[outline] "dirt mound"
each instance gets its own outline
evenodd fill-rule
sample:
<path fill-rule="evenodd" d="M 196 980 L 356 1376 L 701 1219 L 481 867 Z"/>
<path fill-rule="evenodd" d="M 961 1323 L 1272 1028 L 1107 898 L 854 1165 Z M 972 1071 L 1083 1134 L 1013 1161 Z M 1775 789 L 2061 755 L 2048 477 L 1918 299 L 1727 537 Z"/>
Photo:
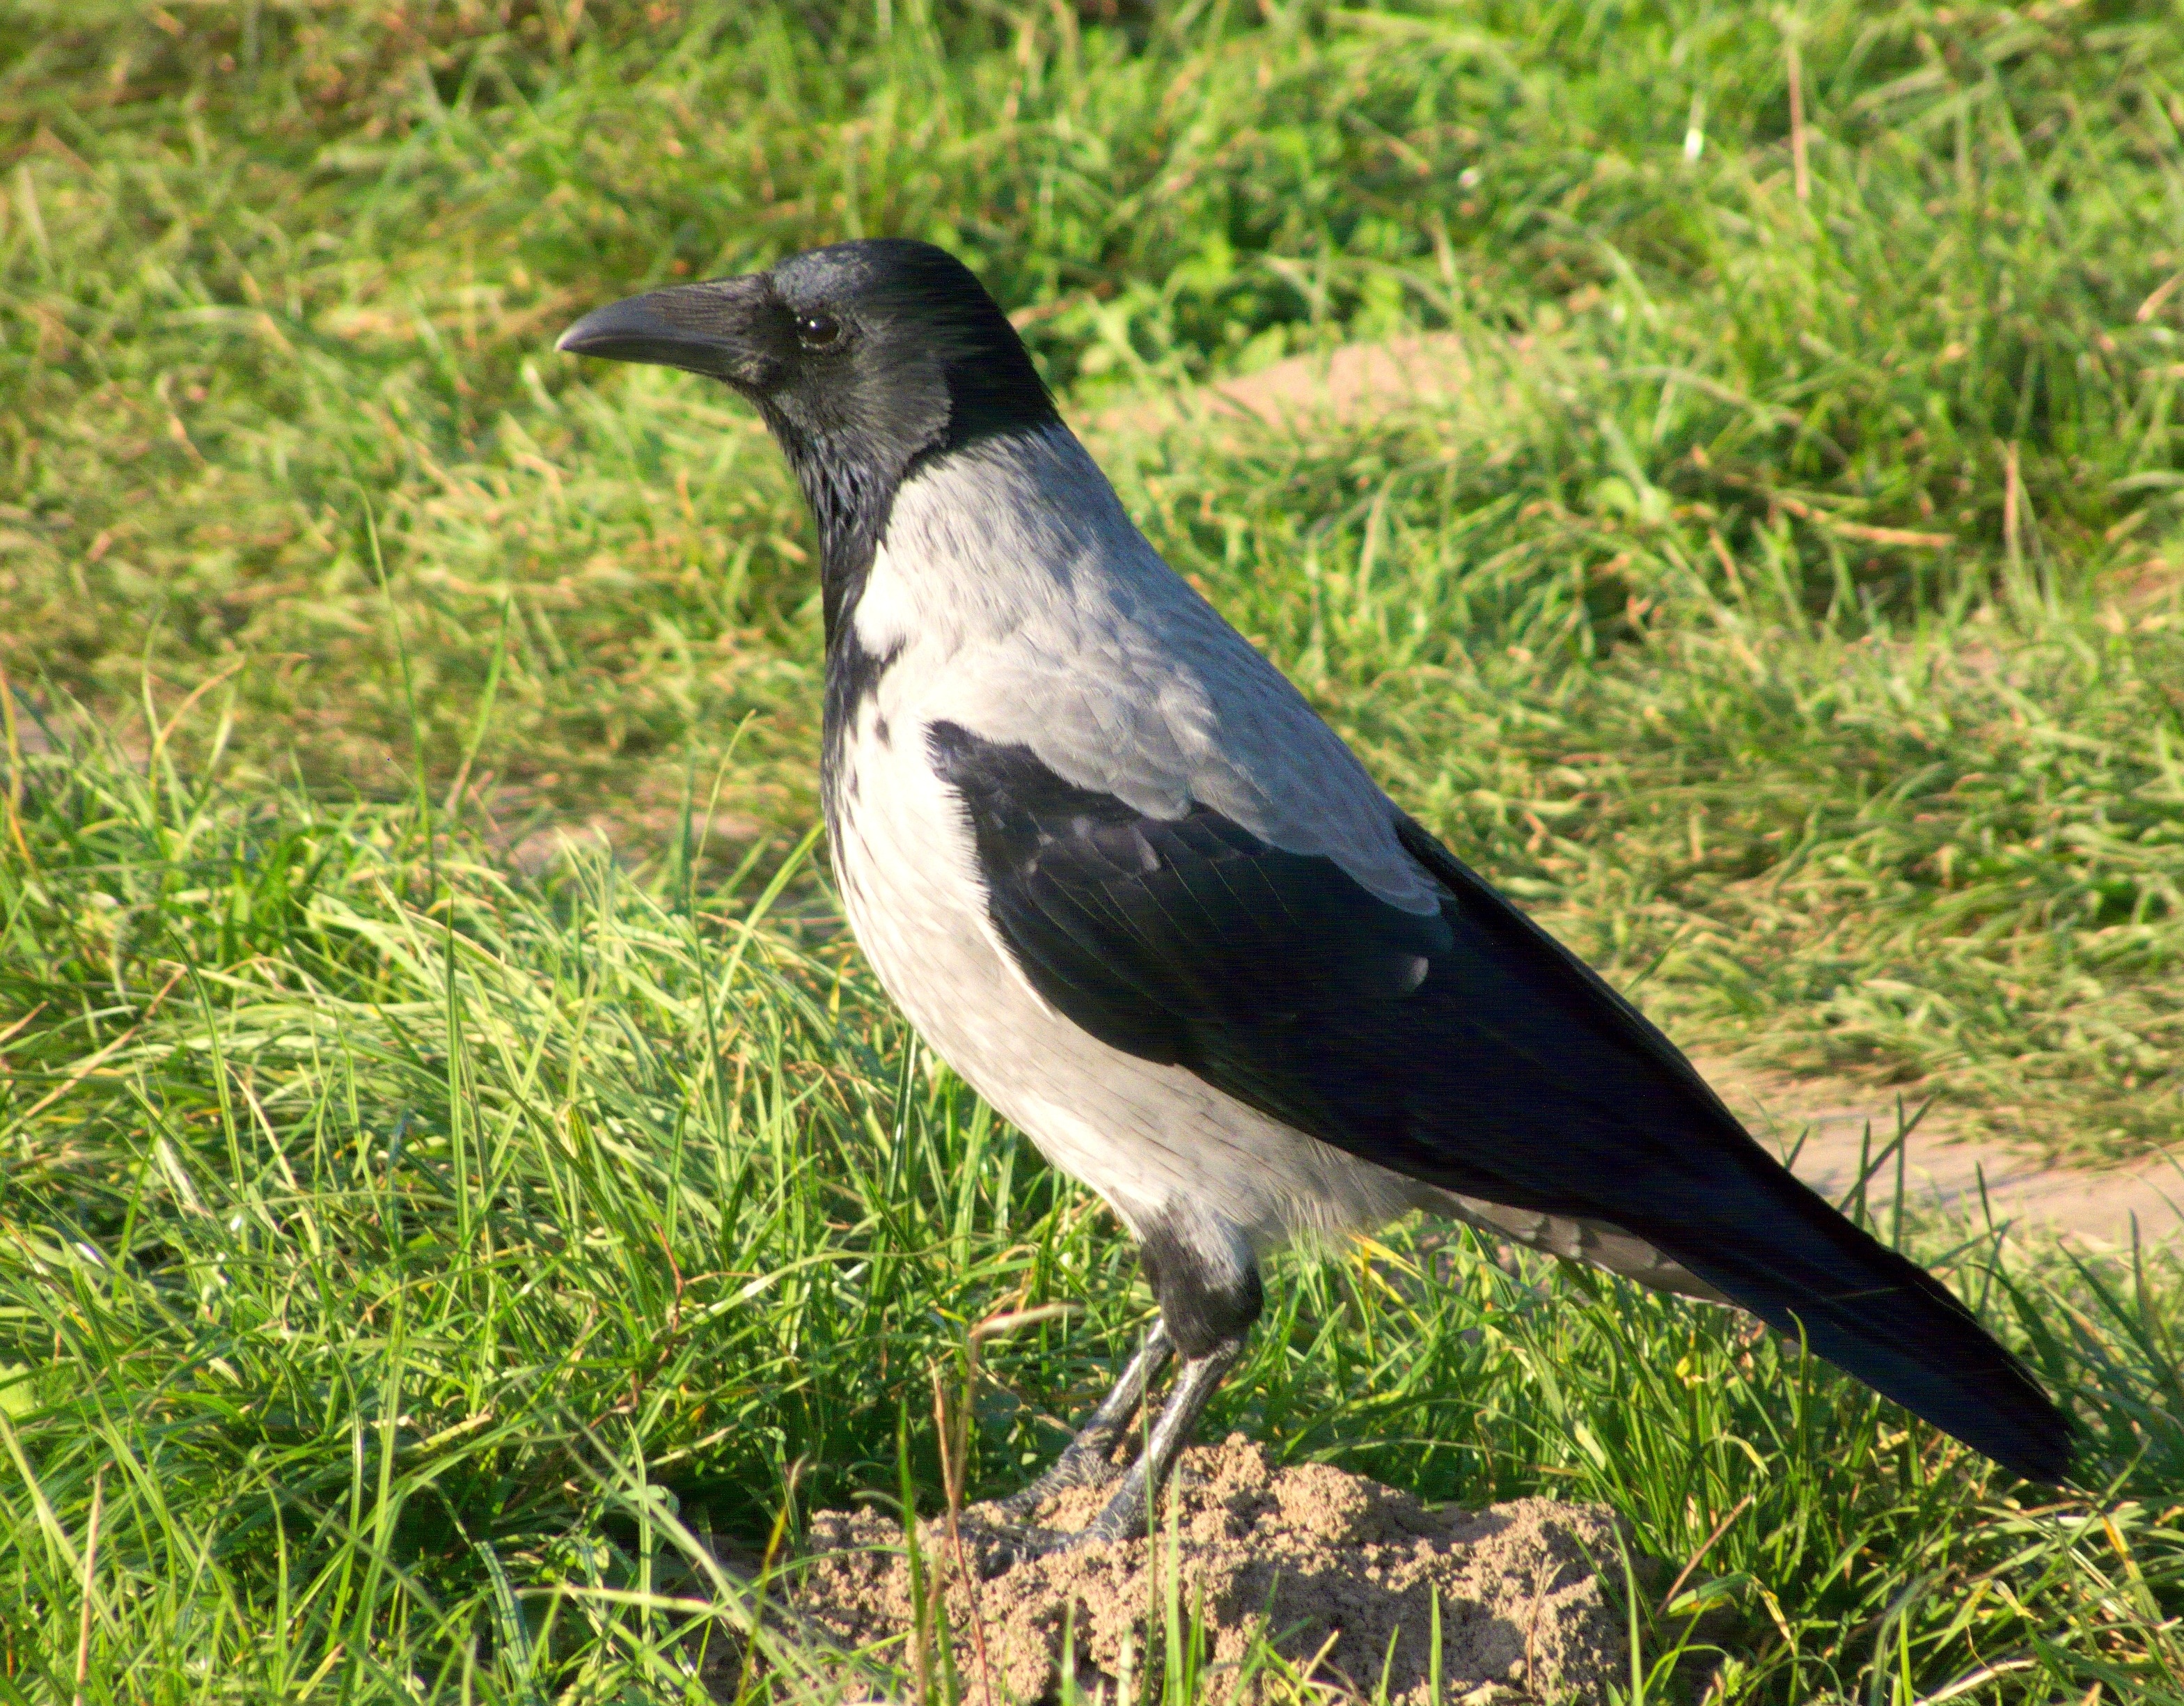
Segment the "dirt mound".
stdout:
<path fill-rule="evenodd" d="M 1433 1695 L 1432 1608 L 1440 1600 L 1441 1698 L 1446 1701 L 1598 1700 L 1629 1666 L 1623 1626 L 1602 1582 L 1620 1576 L 1615 1519 L 1606 1508 L 1529 1498 L 1479 1511 L 1432 1510 L 1410 1496 L 1323 1464 L 1277 1469 L 1243 1436 L 1187 1453 L 1177 1481 L 1178 1569 L 1171 1578 L 1166 1539 L 1153 1549 L 1142 1539 L 1023 1561 L 967 1585 L 940 1522 L 921 1528 L 921 1549 L 944 1585 L 953 1662 L 970 1700 L 983 1703 L 989 1672 L 994 1694 L 1020 1703 L 1055 1698 L 1065 1625 L 1071 1631 L 1077 1681 L 1087 1698 L 1122 1699 L 1121 1678 L 1160 1667 L 1171 1580 L 1186 1625 L 1195 1606 L 1204 1619 L 1206 1697 L 1231 1698 L 1241 1661 L 1262 1630 L 1291 1664 L 1371 1696 L 1385 1670 L 1388 1701 L 1423 1704 Z M 889 1661 L 911 1670 L 911 1590 L 900 1527 L 882 1514 L 825 1513 L 812 1525 L 813 1562 L 793 1600 L 810 1626 L 851 1648 L 894 1641 Z M 1056 1497 L 1037 1517 L 1050 1528 L 1079 1529 L 1099 1510 L 1105 1491 L 1078 1490 Z M 961 1524 L 971 1575 L 995 1567 L 988 1512 L 973 1507 Z"/>

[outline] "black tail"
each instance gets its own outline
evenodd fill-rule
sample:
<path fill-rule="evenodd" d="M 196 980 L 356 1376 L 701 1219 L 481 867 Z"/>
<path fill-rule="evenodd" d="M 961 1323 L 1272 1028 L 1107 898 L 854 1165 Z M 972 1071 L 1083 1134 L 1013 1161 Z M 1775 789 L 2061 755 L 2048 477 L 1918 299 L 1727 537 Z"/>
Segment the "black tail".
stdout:
<path fill-rule="evenodd" d="M 1940 1282 L 1844 1218 L 1754 1141 L 1670 1041 L 1591 970 L 1412 822 L 1401 820 L 1399 839 L 1458 902 L 1442 912 L 1456 944 L 1408 1006 L 1432 1007 L 1433 1046 L 1411 1056 L 1445 1062 L 1439 1079 L 1407 1062 L 1420 1140 L 1391 1164 L 1418 1177 L 1517 1206 L 1600 1218 L 1640 1235 L 1781 1333 L 1802 1335 L 1814 1352 L 2027 1480 L 2058 1485 L 2072 1469 L 2073 1430 L 2031 1375 Z"/>
<path fill-rule="evenodd" d="M 1802 1336 L 1814 1352 L 2026 1480 L 2055 1486 L 2068 1480 L 2075 1452 L 2072 1426 L 2021 1362 L 1990 1335 L 1961 1301 L 1932 1276 L 1864 1232 L 1752 1143 L 1739 1167 L 1669 1223 L 1631 1227 L 1779 1332 Z"/>

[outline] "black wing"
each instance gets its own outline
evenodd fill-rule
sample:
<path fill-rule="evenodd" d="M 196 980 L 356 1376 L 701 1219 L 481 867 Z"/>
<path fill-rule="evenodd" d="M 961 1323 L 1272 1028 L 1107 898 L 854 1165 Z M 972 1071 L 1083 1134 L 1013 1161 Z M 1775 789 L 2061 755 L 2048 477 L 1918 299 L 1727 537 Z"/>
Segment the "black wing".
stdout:
<path fill-rule="evenodd" d="M 1669 1041 L 1602 979 L 1414 823 L 1399 817 L 1395 833 L 1444 895 L 1438 913 L 1414 914 L 1382 901 L 1328 858 L 1284 852 L 1202 806 L 1174 820 L 1148 817 L 1113 796 L 1072 787 L 1025 748 L 991 743 L 942 722 L 928 737 L 935 769 L 959 795 L 972 831 L 994 924 L 1035 989 L 1074 1022 L 1118 1051 L 1187 1068 L 1237 1099 L 1347 1152 L 1436 1185 L 1517 1208 L 1608 1222 L 1641 1237 L 1781 1331 L 1803 1330 L 1815 1352 L 2026 1477 L 2054 1482 L 2069 1469 L 2070 1427 L 2031 1377 L 1939 1282 L 1846 1220 L 1757 1145 Z"/>

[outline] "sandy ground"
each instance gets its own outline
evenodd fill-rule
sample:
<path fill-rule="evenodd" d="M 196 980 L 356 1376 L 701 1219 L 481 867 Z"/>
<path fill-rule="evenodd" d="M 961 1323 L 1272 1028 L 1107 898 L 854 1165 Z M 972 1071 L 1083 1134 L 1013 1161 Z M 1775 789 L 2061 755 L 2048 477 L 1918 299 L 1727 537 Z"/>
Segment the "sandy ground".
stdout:
<path fill-rule="evenodd" d="M 2175 1157 L 2156 1157 L 2126 1167 L 2097 1171 L 2055 1167 L 1994 1144 L 1957 1139 L 1945 1109 L 1936 1107 L 1918 1120 L 1903 1146 L 1903 1182 L 1908 1208 L 1992 1218 L 2015 1235 L 2059 1235 L 2088 1250 L 2130 1247 L 2135 1236 L 2148 1242 L 2176 1238 L 2184 1229 L 2184 1168 Z M 1898 1094 L 1907 1117 L 1919 1110 L 1918 1093 L 1755 1071 L 1702 1056 L 1694 1062 L 1756 1135 L 1791 1160 L 1795 1172 L 1833 1201 L 1854 1190 L 1862 1168 L 1880 1159 L 1867 1186 L 1869 1202 L 1892 1201 L 1897 1176 L 1895 1156 L 1880 1157 L 1899 1128 Z"/>
<path fill-rule="evenodd" d="M 1242 426 L 1360 417 L 1420 405 L 1469 400 L 1480 381 L 1479 371 L 1462 337 L 1445 333 L 1343 347 L 1324 354 L 1290 358 L 1251 374 L 1199 389 L 1112 406 L 1084 424 L 1089 441 L 1160 431 L 1181 423 L 1217 430 L 1225 422 Z"/>
<path fill-rule="evenodd" d="M 927 1671 L 951 1664 L 972 1705 L 1053 1699 L 1065 1664 L 1086 1701 L 1135 1698 L 1134 1681 L 1167 1667 L 1166 1631 L 1200 1618 L 1202 1698 L 1255 1699 L 1260 1687 L 1242 1661 L 1262 1634 L 1287 1664 L 1336 1693 L 1370 1698 L 1384 1681 L 1390 1706 L 1421 1706 L 1436 1696 L 1444 1702 L 1605 1701 L 1609 1682 L 1629 1680 L 1622 1583 L 1630 1578 L 1658 1592 L 1659 1567 L 1635 1558 L 1628 1579 L 1617 1519 L 1604 1508 L 1527 1498 L 1478 1511 L 1427 1508 L 1408 1495 L 1323 1464 L 1274 1468 L 1257 1445 L 1237 1435 L 1186 1454 L 1170 1514 L 1173 1537 L 1092 1547 L 999 1567 L 979 1507 L 964 1513 L 960 1553 L 940 1520 L 921 1530 L 924 1567 L 944 1597 L 949 1650 L 928 1647 Z M 813 1562 L 791 1600 L 809 1629 L 915 1675 L 914 1628 L 937 1625 L 913 1615 L 912 1579 L 899 1525 L 877 1512 L 822 1514 L 812 1525 Z M 1079 1528 L 1100 1509 L 1103 1491 L 1079 1489 L 1051 1500 L 1038 1520 L 1062 1530 Z"/>

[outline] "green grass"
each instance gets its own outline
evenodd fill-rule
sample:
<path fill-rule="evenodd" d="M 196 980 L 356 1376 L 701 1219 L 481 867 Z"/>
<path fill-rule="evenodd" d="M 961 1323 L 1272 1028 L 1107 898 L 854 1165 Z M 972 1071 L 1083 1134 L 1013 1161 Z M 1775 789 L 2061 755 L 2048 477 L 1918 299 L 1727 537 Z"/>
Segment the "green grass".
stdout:
<path fill-rule="evenodd" d="M 1806 191 L 1798 196 L 1782 28 L 1741 8 L 1171 6 L 1101 29 L 1053 8 L 825 9 L 192 7 L 188 14 L 18 3 L 0 22 L 0 663 L 26 692 L 136 723 L 148 666 L 169 704 L 214 682 L 248 771 L 387 800 L 410 791 L 413 759 L 505 827 L 598 811 L 642 844 L 665 833 L 688 773 L 724 773 L 722 834 L 798 833 L 811 818 L 817 613 L 806 521 L 772 450 L 741 405 L 685 375 L 591 370 L 550 354 L 550 336 L 582 309 L 652 281 L 735 270 L 844 231 L 922 231 L 961 248 L 1013 308 L 1072 411 L 1352 337 L 1425 326 L 1462 337 L 1474 372 L 1446 407 L 1404 423 L 1216 444 L 1190 429 L 1103 444 L 1153 537 L 1301 678 L 1412 805 L 1648 996 L 1690 1040 L 1938 1092 L 1970 1128 L 2073 1157 L 2117 1157 L 2173 1140 L 2180 1119 L 2178 710 L 2183 706 L 2184 16 L 2173 8 L 1809 6 L 1794 19 L 1804 73 Z"/>
<path fill-rule="evenodd" d="M 1399 795 L 1692 1041 L 1935 1090 L 1964 1125 L 2083 1160 L 2173 1144 L 2184 1112 L 2184 11 L 2161 6 L 1633 5 L 1160 6 L 1099 26 L 1055 5 L 135 5 L 14 0 L 0 21 L 0 661 L 18 697 L 0 838 L 0 1689 L 69 1699 L 88 1603 L 86 1698 L 655 1698 L 686 1688 L 687 1629 L 626 1596 L 714 1592 L 672 1521 L 760 1543 L 775 1518 L 897 1484 L 899 1430 L 930 1497 L 929 1369 L 994 1308 L 1080 1299 L 1080 1313 L 989 1347 L 973 1477 L 1000 1489 L 1052 1447 L 1145 1308 L 1111 1225 L 908 1043 L 791 848 L 812 821 L 818 615 L 806 521 L 749 412 L 687 376 L 555 359 L 551 335 L 599 300 L 860 231 L 922 233 L 962 249 L 1014 309 L 1072 415 L 1360 337 L 1448 332 L 1470 365 L 1443 405 L 1306 431 L 1107 430 L 1099 447 L 1154 540 L 1296 677 Z M 1285 1268 L 1253 1363 L 1216 1419 L 1445 1497 L 1545 1490 L 1608 1499 L 1674 1565 L 1736 1511 L 1699 1571 L 1730 1608 L 1728 1698 L 1908 1702 L 2000 1664 L 1972 1698 L 2179 1698 L 2176 1259 L 2086 1267 L 1934 1227 L 1914 1234 L 2079 1406 L 2112 1490 L 2036 1513 L 1975 1460 L 1723 1319 L 1401 1231 L 1386 1264 Z M 600 813 L 633 853 L 522 877 L 508 854 L 529 825 Z M 1804 194 L 1790 130 L 1786 27 L 1802 64 Z"/>
<path fill-rule="evenodd" d="M 939 1486 L 928 1378 L 956 1364 L 971 1324 L 995 1310 L 1067 1302 L 1078 1310 L 984 1347 L 971 1470 L 972 1494 L 1016 1486 L 1095 1396 L 1149 1305 L 1112 1221 L 916 1049 L 831 925 L 770 919 L 758 873 L 699 895 L 687 856 L 640 873 L 580 859 L 542 889 L 510 881 L 472 837 L 425 834 L 415 811 L 228 789 L 170 751 L 150 772 L 97 748 L 29 765 L 19 852 L 4 880 L 5 999 L 31 1020 L 11 1039 L 6 1242 L 0 1244 L 0 1419 L 14 1471 L 0 1481 L 0 1686 L 28 1701 L 68 1699 L 88 1603 L 90 1699 L 702 1698 L 688 1674 L 700 1606 L 719 1601 L 690 1536 L 711 1531 L 757 1547 L 776 1520 L 896 1486 L 899 1430 L 924 1497 Z M 2184 1699 L 2184 1530 L 2170 1495 L 2184 1469 L 2177 1357 L 2184 1281 L 2174 1253 L 2088 1266 L 1932 1229 L 1919 1240 L 2085 1419 L 2102 1497 L 2035 1506 L 1982 1461 L 1730 1316 L 1543 1264 L 1507 1273 L 1463 1237 L 1412 1225 L 1365 1263 L 1283 1263 L 1252 1354 L 1211 1421 L 1446 1499 L 1544 1492 L 1613 1503 L 1644 1551 L 1679 1568 L 1728 1519 L 1694 1577 L 1733 1700 L 1910 1699 L 1983 1664 L 2012 1664 L 2006 1698 Z M 1670 1616 L 1646 1626 L 1646 1663 L 1669 1659 L 1687 1628 Z"/>

